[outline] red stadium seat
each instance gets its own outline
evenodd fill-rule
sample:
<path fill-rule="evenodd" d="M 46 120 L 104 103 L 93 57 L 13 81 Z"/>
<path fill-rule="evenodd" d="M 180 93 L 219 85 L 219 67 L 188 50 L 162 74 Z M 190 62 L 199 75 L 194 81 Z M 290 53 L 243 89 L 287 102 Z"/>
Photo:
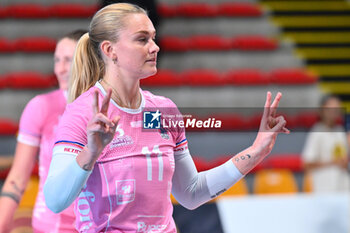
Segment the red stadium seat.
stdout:
<path fill-rule="evenodd" d="M 297 128 L 298 127 L 295 115 L 288 114 L 284 113 L 277 112 L 278 115 L 282 115 L 286 121 L 287 122 L 286 124 L 286 128 L 291 129 Z"/>
<path fill-rule="evenodd" d="M 211 5 L 206 3 L 179 3 L 177 7 L 177 11 L 179 15 L 187 17 L 212 17 L 217 16 L 218 12 L 217 8 L 215 5 Z"/>
<path fill-rule="evenodd" d="M 10 168 L 4 168 L 6 169 L 1 169 L 0 172 L 0 179 L 2 180 L 6 179 L 7 176 L 10 170 Z M 0 124 L 1 126 L 1 121 Z M 1 131 L 0 134 L 1 136 Z"/>
<path fill-rule="evenodd" d="M 295 124 L 299 127 L 309 129 L 317 122 L 321 119 L 320 118 L 318 112 L 314 111 L 314 112 L 309 111 L 307 112 L 300 113 L 295 116 L 295 120 L 296 122 Z"/>
<path fill-rule="evenodd" d="M 242 3 L 232 2 L 225 2 L 227 3 L 222 3 L 218 5 L 218 14 L 221 16 L 240 17 L 258 17 L 262 16 L 263 13 L 259 5 L 251 3 L 247 3 L 241 2 Z"/>
<path fill-rule="evenodd" d="M 206 160 L 199 156 L 193 156 L 193 159 L 197 169 L 199 172 L 208 170 L 209 168 L 210 170 L 210 166 L 209 164 Z"/>
<path fill-rule="evenodd" d="M 7 7 L 1 7 L 0 5 L 0 18 L 5 18 L 9 17 L 9 13 L 7 9 Z"/>
<path fill-rule="evenodd" d="M 251 130 L 257 130 L 259 129 L 262 116 L 263 110 L 265 109 L 261 108 L 261 113 L 253 114 L 252 116 L 248 117 L 247 118 L 247 128 Z"/>
<path fill-rule="evenodd" d="M 58 81 L 56 76 L 53 72 L 53 74 L 45 75 L 46 76 L 45 79 L 49 80 L 50 84 L 51 82 L 51 87 L 58 87 L 59 83 L 58 85 Z"/>
<path fill-rule="evenodd" d="M 7 88 L 8 86 L 8 78 L 5 74 L 4 76 L 0 76 L 0 89 Z"/>
<path fill-rule="evenodd" d="M 233 157 L 235 155 L 217 155 L 219 156 L 214 156 L 216 157 L 212 160 L 208 162 L 209 166 L 210 169 L 221 165 L 223 164 Z"/>
<path fill-rule="evenodd" d="M 183 80 L 190 85 L 195 86 L 217 86 L 222 85 L 224 84 L 223 79 L 218 71 L 212 70 L 199 69 L 197 70 L 187 70 L 180 74 Z"/>
<path fill-rule="evenodd" d="M 189 48 L 188 40 L 184 38 L 181 38 L 173 36 L 165 36 L 160 39 L 160 45 L 161 49 L 167 51 L 171 51 L 182 52 L 188 50 Z"/>
<path fill-rule="evenodd" d="M 90 5 L 78 4 L 70 3 L 72 4 L 63 3 L 61 4 L 55 4 L 51 5 L 48 9 L 49 12 L 52 17 L 67 18 L 85 18 L 93 16 L 95 12 L 99 9 L 98 5 Z"/>
<path fill-rule="evenodd" d="M 317 76 L 311 72 L 308 71 L 304 69 L 300 69 L 296 68 L 296 69 L 291 68 L 289 69 L 277 69 L 270 72 L 270 77 L 272 81 L 278 84 L 293 85 L 298 85 L 313 84 L 317 82 Z"/>
<path fill-rule="evenodd" d="M 177 10 L 176 6 L 172 5 L 170 5 L 163 3 L 159 3 L 157 9 L 158 14 L 162 17 L 167 18 L 169 18 L 177 16 Z"/>
<path fill-rule="evenodd" d="M 50 16 L 48 11 L 46 7 L 39 4 L 30 4 L 22 3 L 24 4 L 19 4 L 9 5 L 6 10 L 7 10 L 8 17 L 19 18 L 47 18 Z"/>
<path fill-rule="evenodd" d="M 267 168 L 282 169 L 286 169 L 290 170 L 294 172 L 299 172 L 303 170 L 303 166 L 301 156 L 298 154 L 278 154 L 280 155 L 275 155 L 267 158 L 264 162 L 265 163 L 264 167 Z"/>
<path fill-rule="evenodd" d="M 261 113 L 253 115 L 252 116 L 247 118 L 248 123 L 249 127 L 248 128 L 252 130 L 258 130 L 259 128 L 262 116 L 263 109 L 261 109 Z M 282 115 L 285 119 L 287 123 L 286 127 L 289 129 L 293 129 L 297 127 L 298 126 L 297 124 L 296 117 L 293 115 L 277 112 L 277 115 Z"/>
<path fill-rule="evenodd" d="M 225 83 L 229 84 L 238 85 L 266 85 L 270 83 L 269 77 L 263 72 L 259 70 L 253 69 L 242 69 L 240 70 L 234 70 L 227 72 L 224 76 Z"/>
<path fill-rule="evenodd" d="M 32 37 L 28 38 L 21 38 L 17 39 L 14 43 L 14 47 L 19 51 L 26 52 L 54 52 L 56 45 L 56 40 L 51 38 L 43 37 Z"/>
<path fill-rule="evenodd" d="M 18 124 L 12 120 L 8 119 L 0 119 L 0 135 L 15 135 L 17 133 L 18 129 Z"/>
<path fill-rule="evenodd" d="M 231 44 L 232 48 L 239 50 L 257 50 L 268 51 L 277 49 L 278 45 L 277 41 L 273 39 L 262 36 L 239 36 L 232 39 Z"/>
<path fill-rule="evenodd" d="M 178 86 L 183 85 L 183 81 L 177 74 L 172 71 L 168 70 L 159 70 L 155 76 L 149 77 L 145 79 L 141 79 L 141 85 L 150 86 Z"/>
<path fill-rule="evenodd" d="M 15 48 L 12 42 L 5 38 L 0 38 L 0 52 L 7 53 L 12 52 L 16 49 Z"/>
<path fill-rule="evenodd" d="M 191 49 L 198 50 L 205 50 L 203 51 L 212 50 L 226 50 L 230 49 L 230 41 L 220 36 L 214 35 L 202 35 L 200 36 L 193 36 L 188 39 L 189 41 L 189 46 Z"/>
<path fill-rule="evenodd" d="M 42 74 L 35 72 L 15 72 L 17 73 L 13 73 L 7 74 L 8 82 L 8 87 L 16 89 L 32 89 L 49 88 L 53 86 L 54 84 L 52 79 Z"/>

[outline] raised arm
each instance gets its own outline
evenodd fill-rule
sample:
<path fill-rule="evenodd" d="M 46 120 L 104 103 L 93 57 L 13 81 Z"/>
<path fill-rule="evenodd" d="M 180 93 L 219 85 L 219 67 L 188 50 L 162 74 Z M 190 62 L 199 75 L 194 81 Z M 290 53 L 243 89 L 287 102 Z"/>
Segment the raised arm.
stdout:
<path fill-rule="evenodd" d="M 93 109 L 93 118 L 89 123 L 87 127 L 87 134 L 88 144 L 80 154 L 76 158 L 77 162 L 82 169 L 87 170 L 92 170 L 93 166 L 106 145 L 108 145 L 113 138 L 116 130 L 117 124 L 120 118 L 121 117 L 117 116 L 113 119 L 109 119 L 107 115 L 108 109 L 110 103 L 111 93 L 111 89 L 109 89 L 106 96 L 103 100 L 102 105 L 99 109 L 98 94 L 96 90 L 94 94 Z"/>
<path fill-rule="evenodd" d="M 215 168 L 202 172 L 198 173 L 191 156 L 188 150 L 175 155 L 175 172 L 173 178 L 173 185 L 172 192 L 177 201 L 185 207 L 189 209 L 193 209 L 210 200 L 216 197 L 227 190 L 245 175 L 266 157 L 271 151 L 275 143 L 276 138 L 279 133 L 289 133 L 289 129 L 285 128 L 286 122 L 282 116 L 276 116 L 276 110 L 282 96 L 279 92 L 271 105 L 271 93 L 268 92 L 258 134 L 252 146 L 239 153 L 225 163 Z"/>
<path fill-rule="evenodd" d="M 273 149 L 278 133 L 285 133 L 289 134 L 289 130 L 285 127 L 286 123 L 285 119 L 281 116 L 276 116 L 276 111 L 282 95 L 279 91 L 272 104 L 271 103 L 271 93 L 268 91 L 267 95 L 263 114 L 260 125 L 259 131 L 255 140 L 252 146 L 241 152 L 233 157 L 232 160 L 235 165 L 241 173 L 245 175 L 264 159 L 271 151 Z"/>
<path fill-rule="evenodd" d="M 98 93 L 97 91 L 94 92 L 93 109 L 93 115 L 87 126 L 87 144 L 83 147 L 77 147 L 70 151 L 61 150 L 55 146 L 48 176 L 44 188 L 45 201 L 49 209 L 56 213 L 63 211 L 66 208 L 76 199 L 91 173 L 95 163 L 104 148 L 113 138 L 120 117 L 116 117 L 112 120 L 107 117 L 108 107 L 110 103 L 111 91 L 110 89 L 103 100 L 101 108 L 99 108 Z"/>

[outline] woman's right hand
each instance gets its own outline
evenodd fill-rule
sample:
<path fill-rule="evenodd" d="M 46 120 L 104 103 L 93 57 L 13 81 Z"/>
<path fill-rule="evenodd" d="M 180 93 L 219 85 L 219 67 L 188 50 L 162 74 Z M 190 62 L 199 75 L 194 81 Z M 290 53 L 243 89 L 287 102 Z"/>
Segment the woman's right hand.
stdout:
<path fill-rule="evenodd" d="M 93 110 L 93 116 L 87 126 L 87 139 L 88 143 L 87 146 L 91 154 L 98 157 L 105 147 L 107 145 L 110 143 L 114 136 L 118 122 L 121 117 L 117 116 L 113 119 L 109 119 L 107 115 L 108 110 L 110 102 L 111 94 L 111 89 L 108 89 L 107 94 L 103 99 L 101 108 L 99 108 L 99 99 L 98 94 L 99 96 L 97 89 L 94 93 Z"/>
<path fill-rule="evenodd" d="M 93 115 L 87 126 L 87 145 L 83 152 L 78 155 L 77 160 L 78 164 L 85 170 L 92 170 L 93 165 L 100 155 L 105 147 L 110 143 L 114 136 L 120 116 L 117 116 L 110 120 L 107 115 L 108 110 L 112 91 L 108 89 L 107 93 L 102 102 L 102 106 L 99 109 L 99 100 L 98 96 L 99 94 L 97 90 L 94 93 L 93 106 Z"/>

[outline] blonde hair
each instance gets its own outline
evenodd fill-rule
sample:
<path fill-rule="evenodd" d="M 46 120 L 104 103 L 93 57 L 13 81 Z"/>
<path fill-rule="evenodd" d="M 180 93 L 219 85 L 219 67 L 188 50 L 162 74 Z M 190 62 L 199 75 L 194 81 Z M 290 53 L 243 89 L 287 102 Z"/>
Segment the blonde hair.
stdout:
<path fill-rule="evenodd" d="M 98 11 L 93 17 L 89 27 L 89 32 L 83 35 L 78 42 L 73 59 L 71 73 L 68 97 L 68 102 L 72 102 L 79 96 L 93 86 L 98 80 L 102 79 L 105 73 L 105 64 L 102 57 L 100 49 L 100 43 L 106 40 L 113 42 L 117 42 L 119 33 L 119 31 L 125 27 L 124 20 L 125 17 L 130 14 L 142 13 L 147 15 L 147 12 L 139 6 L 127 3 L 115 3 L 107 6 Z"/>

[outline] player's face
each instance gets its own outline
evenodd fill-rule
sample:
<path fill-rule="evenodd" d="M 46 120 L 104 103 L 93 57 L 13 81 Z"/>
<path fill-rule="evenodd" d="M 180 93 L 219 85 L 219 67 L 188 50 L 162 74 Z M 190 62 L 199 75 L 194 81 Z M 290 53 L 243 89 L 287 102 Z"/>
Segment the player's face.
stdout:
<path fill-rule="evenodd" d="M 68 88 L 69 75 L 71 64 L 76 46 L 77 42 L 73 40 L 68 38 L 64 38 L 57 43 L 54 55 L 54 72 L 58 80 L 59 85 L 60 89 L 67 90 Z"/>
<path fill-rule="evenodd" d="M 159 48 L 154 41 L 156 33 L 155 29 L 151 21 L 146 14 L 131 14 L 124 19 L 126 24 L 125 28 L 120 31 L 118 41 L 114 45 L 117 56 L 117 65 L 120 71 L 124 73 L 125 72 L 135 77 L 139 78 L 143 78 L 151 76 L 157 72 L 156 63 L 157 65 L 157 55 Z"/>

